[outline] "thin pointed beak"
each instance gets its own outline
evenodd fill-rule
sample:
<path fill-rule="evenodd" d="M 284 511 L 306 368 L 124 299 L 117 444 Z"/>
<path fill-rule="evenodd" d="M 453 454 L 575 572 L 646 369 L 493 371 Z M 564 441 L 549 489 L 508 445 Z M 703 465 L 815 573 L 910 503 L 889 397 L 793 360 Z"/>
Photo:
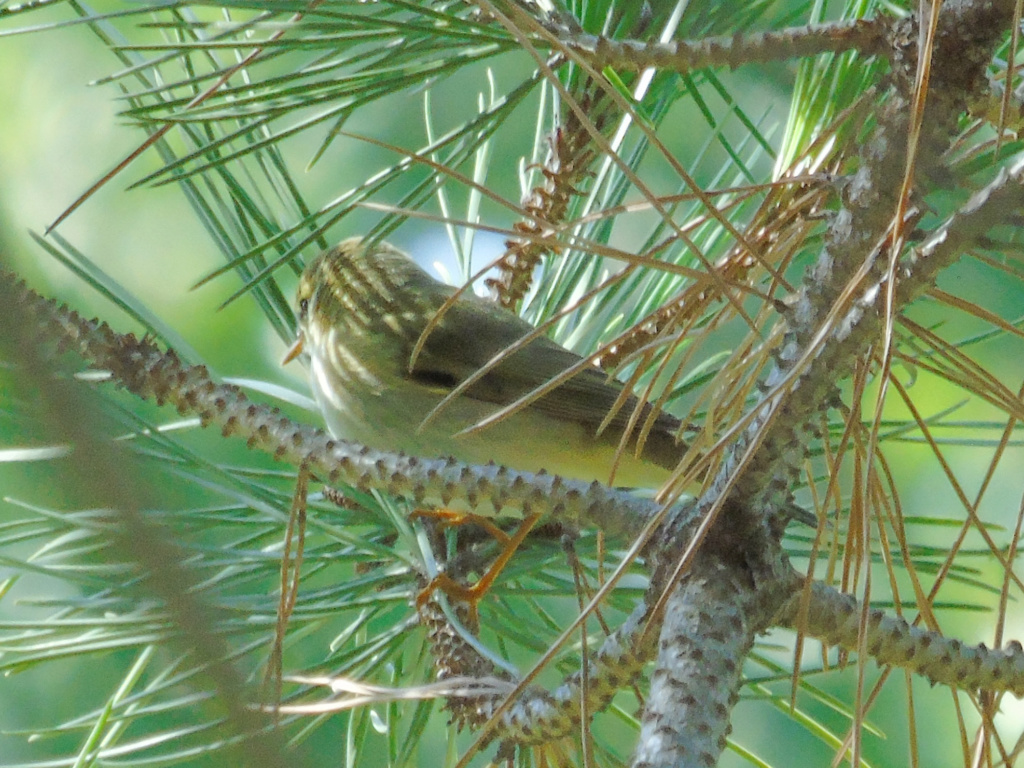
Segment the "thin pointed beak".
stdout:
<path fill-rule="evenodd" d="M 281 366 L 288 364 L 302 353 L 304 344 L 304 338 L 301 331 L 293 344 L 287 351 L 281 362 Z"/>

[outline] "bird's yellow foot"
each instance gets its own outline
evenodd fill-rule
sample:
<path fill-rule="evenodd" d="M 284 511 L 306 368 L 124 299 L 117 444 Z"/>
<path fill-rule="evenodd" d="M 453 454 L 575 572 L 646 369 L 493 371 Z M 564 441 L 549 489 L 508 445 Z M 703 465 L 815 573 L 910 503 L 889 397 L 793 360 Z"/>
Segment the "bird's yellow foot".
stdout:
<path fill-rule="evenodd" d="M 477 582 L 471 586 L 460 583 L 444 572 L 439 574 L 417 595 L 416 605 L 421 608 L 436 590 L 440 590 L 453 599 L 469 605 L 471 620 L 475 626 L 478 617 L 477 606 L 538 520 L 539 515 L 529 515 L 523 519 L 511 535 L 502 530 L 489 518 L 473 514 L 465 514 L 446 509 L 433 510 L 415 510 L 410 518 L 426 518 L 434 520 L 446 527 L 474 524 L 482 528 L 500 544 L 501 552 Z"/>

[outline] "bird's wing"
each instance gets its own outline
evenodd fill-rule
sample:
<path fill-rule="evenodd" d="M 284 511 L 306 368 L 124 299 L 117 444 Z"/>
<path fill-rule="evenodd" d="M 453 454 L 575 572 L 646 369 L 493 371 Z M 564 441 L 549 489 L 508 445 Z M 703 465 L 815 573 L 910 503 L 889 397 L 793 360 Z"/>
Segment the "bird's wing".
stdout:
<path fill-rule="evenodd" d="M 465 296 L 454 304 L 427 338 L 411 375 L 425 384 L 441 389 L 451 389 L 482 368 L 498 353 L 534 330 L 529 323 L 507 310 L 496 312 L 495 307 L 474 296 Z M 490 371 L 467 389 L 464 396 L 498 405 L 508 405 L 580 362 L 580 356 L 542 335 Z M 570 379 L 532 403 L 529 407 L 554 419 L 581 423 L 595 432 L 614 406 L 622 391 L 622 384 L 589 365 Z M 644 453 L 660 465 L 674 467 L 682 449 L 675 441 L 681 422 L 670 414 L 660 413 L 653 424 Z M 611 421 L 604 435 L 610 440 L 619 440 L 637 404 L 637 398 L 631 394 Z M 650 406 L 644 403 L 644 419 L 650 411 Z"/>

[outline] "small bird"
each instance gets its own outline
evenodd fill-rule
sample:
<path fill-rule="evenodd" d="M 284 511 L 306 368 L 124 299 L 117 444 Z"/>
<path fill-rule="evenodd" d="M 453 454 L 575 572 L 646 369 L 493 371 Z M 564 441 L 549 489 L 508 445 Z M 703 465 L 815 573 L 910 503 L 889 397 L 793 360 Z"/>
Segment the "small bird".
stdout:
<path fill-rule="evenodd" d="M 430 458 L 448 456 L 473 464 L 493 462 L 523 471 L 545 471 L 568 478 L 632 487 L 658 487 L 675 469 L 686 448 L 676 439 L 681 425 L 678 419 L 663 413 L 656 417 L 638 457 L 633 434 L 616 463 L 616 452 L 638 400 L 630 394 L 603 432 L 598 429 L 622 393 L 622 385 L 594 367 L 587 367 L 566 382 L 503 419 L 468 434 L 459 434 L 578 363 L 581 357 L 543 336 L 535 339 L 488 371 L 425 424 L 426 417 L 455 387 L 485 366 L 493 357 L 534 330 L 530 324 L 511 311 L 467 291 L 458 297 L 429 333 L 414 361 L 413 350 L 425 327 L 456 289 L 433 278 L 406 254 L 388 243 L 351 238 L 313 258 L 304 269 L 297 292 L 299 334 L 283 362 L 288 362 L 304 351 L 309 355 L 312 388 L 330 431 L 337 437 L 361 442 L 374 448 Z M 645 402 L 636 433 L 651 411 Z"/>

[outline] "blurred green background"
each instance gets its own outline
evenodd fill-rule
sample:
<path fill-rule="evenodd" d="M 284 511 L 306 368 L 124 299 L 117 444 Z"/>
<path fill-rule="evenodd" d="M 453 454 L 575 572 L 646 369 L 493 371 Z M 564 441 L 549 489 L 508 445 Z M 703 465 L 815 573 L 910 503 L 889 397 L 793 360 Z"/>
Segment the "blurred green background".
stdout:
<path fill-rule="evenodd" d="M 28 232 L 42 233 L 66 206 L 125 156 L 142 138 L 142 132 L 119 118 L 120 93 L 115 85 L 89 86 L 118 67 L 109 52 L 82 28 L 0 37 L 0 212 L 0 235 L 6 260 L 42 294 L 59 297 L 88 316 L 101 316 L 119 330 L 132 330 L 126 318 L 33 243 Z M 283 370 L 278 363 L 285 347 L 248 296 L 219 308 L 241 285 L 232 272 L 193 291 L 192 286 L 222 259 L 176 186 L 125 190 L 132 181 L 161 166 L 150 151 L 104 188 L 58 228 L 60 233 L 171 325 L 220 375 L 262 379 L 305 392 L 304 373 L 298 365 Z M 82 698 L 108 695 L 127 659 L 121 652 L 105 656 L 93 653 L 88 663 L 51 663 L 0 680 L 0 764 L 43 762 L 75 751 L 78 735 L 32 741 L 27 733 L 80 715 Z M 780 707 L 753 700 L 757 693 L 747 688 L 751 700 L 738 707 L 733 735 L 772 765 L 827 765 L 831 749 L 795 723 Z M 339 139 L 309 172 L 296 172 L 307 200 L 324 202 L 393 157 L 352 140 Z M 747 113 L 762 116 L 766 134 L 777 139 L 787 118 L 795 64 L 754 71 L 746 67 L 727 79 Z M 903 675 L 894 675 L 869 720 L 884 729 L 885 737 L 867 736 L 866 753 L 875 765 L 909 765 Z M 385 100 L 362 112 L 344 128 L 407 146 L 418 146 L 422 132 L 422 102 L 416 94 Z M 949 497 L 948 484 L 925 446 L 918 443 L 900 451 L 898 468 L 906 508 L 940 514 Z M 922 766 L 961 765 L 960 740 L 953 718 L 953 696 L 918 696 L 917 722 L 929 732 L 920 740 Z M 971 261 L 943 276 L 943 284 L 1007 316 L 1020 312 L 1021 292 L 1006 290 L 1004 277 Z M 58 508 L 63 500 L 51 466 L 0 462 L 0 485 L 5 498 L 40 499 Z M 429 264 L 441 259 L 454 274 L 455 268 L 442 226 L 412 219 L 389 238 Z M 1017 341 L 998 339 L 970 350 L 1007 383 L 1024 377 L 1024 360 Z M 1023 461 L 1003 462 L 985 519 L 1012 524 Z M 58 588 L 54 581 L 25 574 L 0 603 L 0 620 L 7 622 L 43 615 L 46 609 L 19 605 L 19 598 Z M 474 99 L 488 87 L 483 71 L 443 84 L 432 93 L 437 114 L 459 111 L 469 92 Z M 512 199 L 519 198 L 514 172 L 523 148 L 499 143 L 492 151 L 490 184 Z M 944 613 L 944 631 L 970 642 L 992 640 L 989 616 L 967 612 Z M 322 130 L 300 135 L 282 146 L 294 169 L 305 168 L 322 137 Z M 949 449 L 961 476 L 981 478 L 988 456 L 965 447 Z M 682 114 L 665 140 L 674 145 L 701 144 L 705 139 Z M 838 698 L 850 702 L 855 678 L 852 670 L 817 681 Z M 369 210 L 355 213 L 330 239 L 336 240 L 370 226 L 381 214 Z M 329 744 L 345 734 L 329 727 L 308 748 L 328 764 L 336 763 Z M 1010 730 L 1024 728 L 1024 704 L 1006 699 L 999 722 Z M 932 413 L 956 403 L 961 394 L 937 384 L 929 396 Z M 513 82 L 524 70 L 524 62 L 511 60 L 495 76 Z M 63 8 L 25 18 L 35 24 L 71 17 Z M 501 249 L 500 238 L 479 236 L 481 253 L 490 257 Z M 20 518 L 25 512 L 13 504 L 0 504 L 0 522 Z M 1024 613 L 1017 609 L 1008 637 L 1024 637 Z M 964 600 L 993 603 L 993 597 L 964 586 Z M 933 321 L 943 313 L 926 303 L 918 311 L 922 322 Z M 0 448 L 18 444 L 25 435 L 0 432 Z M 957 417 L 982 419 L 992 415 L 974 405 Z M 944 545 L 944 530 L 929 530 L 926 535 L 937 548 Z M 995 583 L 1001 572 L 992 564 L 978 579 Z M 7 553 L 26 558 L 36 545 L 29 543 Z M 748 764 L 737 755 L 727 754 L 722 765 Z M 220 442 L 199 436 L 195 444 L 211 449 Z M 497 226 L 508 226 L 507 212 L 495 212 Z M 829 724 L 842 732 L 844 719 L 834 715 Z M 780 645 L 778 661 L 784 665 L 790 652 Z M 914 689 L 924 695 L 928 685 L 916 680 Z M 956 600 L 956 588 L 949 588 L 944 599 Z M 824 708 L 814 714 L 827 722 L 830 715 Z"/>

